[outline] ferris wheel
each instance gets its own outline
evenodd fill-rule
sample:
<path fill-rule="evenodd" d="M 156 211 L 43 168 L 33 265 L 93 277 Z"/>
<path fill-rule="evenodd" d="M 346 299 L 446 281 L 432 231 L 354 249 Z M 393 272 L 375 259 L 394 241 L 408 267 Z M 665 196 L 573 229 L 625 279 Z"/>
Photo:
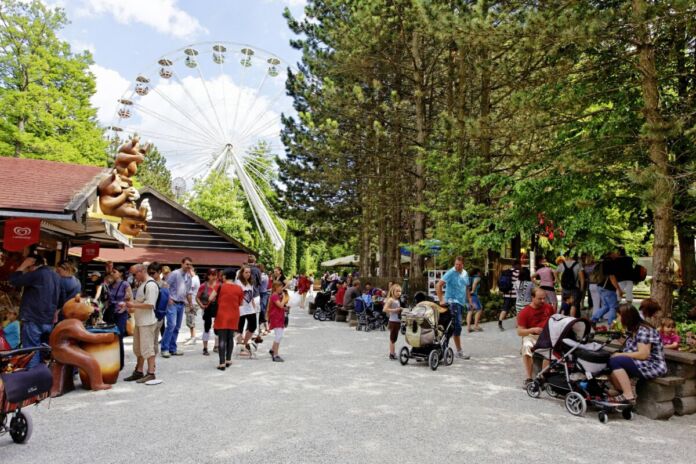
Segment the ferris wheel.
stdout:
<path fill-rule="evenodd" d="M 110 140 L 121 141 L 136 135 L 153 143 L 164 157 L 173 176 L 175 189 L 180 191 L 191 188 L 196 180 L 204 180 L 213 172 L 223 173 L 239 183 L 248 202 L 258 230 L 267 236 L 278 250 L 285 243 L 279 229 L 284 223 L 273 211 L 266 197 L 275 174 L 273 158 L 283 150 L 280 139 L 281 113 L 291 111 L 291 101 L 286 95 L 283 75 L 288 64 L 276 55 L 252 46 L 230 42 L 204 42 L 186 46 L 161 56 L 150 69 L 138 75 L 119 99 L 114 122 L 106 129 Z"/>

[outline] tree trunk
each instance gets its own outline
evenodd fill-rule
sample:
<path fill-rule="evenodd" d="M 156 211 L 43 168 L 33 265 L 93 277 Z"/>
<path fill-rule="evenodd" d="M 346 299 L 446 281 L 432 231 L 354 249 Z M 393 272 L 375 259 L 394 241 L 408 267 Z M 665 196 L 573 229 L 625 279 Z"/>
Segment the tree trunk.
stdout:
<path fill-rule="evenodd" d="M 690 286 L 696 281 L 696 250 L 694 242 L 694 232 L 693 228 L 687 225 L 683 225 L 677 224 L 677 234 L 679 245 L 682 285 L 683 288 Z"/>
<path fill-rule="evenodd" d="M 642 0 L 632 0 L 632 10 L 638 45 L 638 69 L 640 73 L 643 102 L 643 113 L 647 123 L 646 128 L 650 159 L 654 166 L 656 179 L 652 187 L 655 205 L 651 205 L 654 212 L 653 275 L 651 296 L 660 304 L 666 317 L 672 314 L 672 277 L 670 267 L 674 246 L 674 226 L 673 209 L 674 203 L 673 180 L 670 175 L 667 144 L 665 136 L 669 123 L 661 113 L 659 107 L 660 103 L 654 46 L 651 37 L 646 15 L 646 2 Z"/>
<path fill-rule="evenodd" d="M 416 135 L 417 149 L 415 167 L 415 201 L 416 209 L 414 213 L 413 241 L 416 246 L 425 238 L 425 214 L 421 209 L 424 204 L 425 176 L 425 169 L 422 160 L 425 146 L 426 134 L 425 122 L 426 118 L 425 103 L 425 90 L 421 56 L 420 35 L 415 31 L 412 38 L 412 55 L 414 63 L 414 72 L 415 90 L 414 94 L 416 118 Z M 412 252 L 412 268 L 414 277 L 421 277 L 423 272 L 424 258 L 418 253 Z"/>
<path fill-rule="evenodd" d="M 20 118 L 17 124 L 18 132 L 18 138 L 15 142 L 14 153 L 14 158 L 19 158 L 21 154 L 22 149 L 22 145 L 20 140 L 22 132 L 24 134 L 26 121 L 24 118 Z"/>

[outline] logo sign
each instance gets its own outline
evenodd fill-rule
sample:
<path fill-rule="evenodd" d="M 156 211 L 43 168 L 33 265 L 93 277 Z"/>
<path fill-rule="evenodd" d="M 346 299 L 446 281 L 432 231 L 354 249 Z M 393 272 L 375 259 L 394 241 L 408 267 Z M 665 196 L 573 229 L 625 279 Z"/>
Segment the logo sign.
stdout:
<path fill-rule="evenodd" d="M 82 245 L 81 262 L 85 263 L 93 260 L 99 256 L 100 247 L 99 243 L 86 243 Z"/>
<path fill-rule="evenodd" d="M 26 218 L 19 218 L 17 219 L 10 219 L 5 222 L 4 229 L 4 235 L 3 248 L 9 251 L 20 251 L 26 247 L 39 242 L 40 236 L 40 219 Z"/>

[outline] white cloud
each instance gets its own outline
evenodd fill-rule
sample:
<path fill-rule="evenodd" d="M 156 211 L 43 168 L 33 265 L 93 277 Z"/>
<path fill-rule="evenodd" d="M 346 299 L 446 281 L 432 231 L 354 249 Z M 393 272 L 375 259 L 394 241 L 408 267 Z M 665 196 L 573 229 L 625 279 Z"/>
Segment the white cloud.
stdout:
<path fill-rule="evenodd" d="M 86 42 L 79 39 L 68 40 L 69 44 L 70 42 L 71 49 L 73 53 L 80 53 L 86 50 L 90 52 L 94 56 L 96 52 L 96 48 L 94 44 L 90 42 Z"/>
<path fill-rule="evenodd" d="M 129 81 L 114 70 L 106 68 L 96 64 L 90 65 L 90 71 L 96 76 L 96 93 L 92 96 L 91 101 L 92 105 L 98 109 L 97 117 L 102 125 L 107 126 L 111 124 L 116 113 L 118 103 L 117 102 L 118 98 L 126 91 L 129 85 Z"/>
<path fill-rule="evenodd" d="M 209 32 L 199 22 L 198 20 L 177 6 L 177 0 L 81 0 L 82 5 L 76 13 L 81 16 L 96 16 L 106 14 L 112 15 L 116 21 L 122 24 L 140 23 L 152 27 L 158 32 L 180 38 L 191 38 L 199 34 Z"/>

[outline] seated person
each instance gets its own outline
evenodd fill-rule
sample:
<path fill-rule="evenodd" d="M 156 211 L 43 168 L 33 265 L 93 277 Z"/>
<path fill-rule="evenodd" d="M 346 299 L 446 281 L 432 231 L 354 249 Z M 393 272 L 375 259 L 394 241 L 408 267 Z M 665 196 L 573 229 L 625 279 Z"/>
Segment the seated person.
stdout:
<path fill-rule="evenodd" d="M 353 285 L 346 290 L 343 301 L 345 305 L 343 305 L 345 310 L 355 310 L 355 300 L 360 297 L 360 282 L 357 278 L 353 281 Z"/>
<path fill-rule="evenodd" d="M 621 352 L 614 353 L 610 359 L 608 365 L 612 372 L 610 378 L 614 387 L 620 390 L 622 393 L 609 399 L 613 402 L 635 404 L 635 396 L 630 378 L 650 380 L 665 375 L 667 371 L 663 347 L 659 334 L 653 326 L 641 319 L 639 311 L 627 302 L 619 306 L 619 315 L 622 325 L 626 331 L 627 337 Z"/>
<path fill-rule="evenodd" d="M 555 312 L 552 306 L 546 302 L 546 291 L 539 287 L 535 287 L 532 291 L 532 300 L 530 304 L 523 308 L 517 317 L 517 333 L 522 339 L 522 345 L 521 349 L 522 359 L 526 374 L 525 386 L 532 381 L 532 370 L 533 366 L 532 357 L 533 353 L 532 348 L 536 345 L 538 338 L 549 319 Z"/>
<path fill-rule="evenodd" d="M 676 325 L 674 320 L 670 318 L 663 318 L 661 324 L 660 330 L 660 334 L 661 340 L 665 349 L 670 349 L 679 350 L 679 346 L 681 341 L 681 337 L 677 334 L 676 329 Z"/>

